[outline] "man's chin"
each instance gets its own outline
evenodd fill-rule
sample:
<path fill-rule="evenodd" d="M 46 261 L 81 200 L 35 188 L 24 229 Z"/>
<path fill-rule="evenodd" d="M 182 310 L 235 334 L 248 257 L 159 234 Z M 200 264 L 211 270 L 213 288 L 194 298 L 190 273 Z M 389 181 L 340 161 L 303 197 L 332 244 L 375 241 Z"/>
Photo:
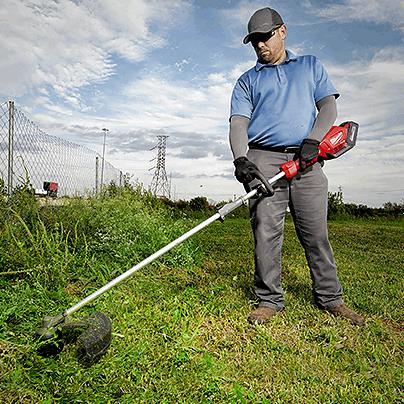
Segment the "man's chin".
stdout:
<path fill-rule="evenodd" d="M 273 59 L 272 55 L 268 52 L 264 52 L 264 53 L 258 55 L 258 60 L 262 63 L 272 63 Z"/>
<path fill-rule="evenodd" d="M 270 53 L 265 52 L 264 54 L 258 56 L 258 61 L 262 64 L 277 64 L 281 63 L 284 59 L 285 58 L 278 58 Z"/>
<path fill-rule="evenodd" d="M 261 57 L 258 59 L 261 64 L 271 64 L 272 62 L 272 58 L 266 57 Z"/>

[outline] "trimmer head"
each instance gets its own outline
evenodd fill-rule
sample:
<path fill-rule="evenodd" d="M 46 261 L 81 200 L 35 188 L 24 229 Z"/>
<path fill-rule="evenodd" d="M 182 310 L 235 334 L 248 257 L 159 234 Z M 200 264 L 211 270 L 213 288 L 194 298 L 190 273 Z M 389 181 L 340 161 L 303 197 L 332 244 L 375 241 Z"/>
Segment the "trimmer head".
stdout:
<path fill-rule="evenodd" d="M 92 315 L 83 319 L 86 324 L 82 333 L 78 336 L 77 340 L 78 354 L 80 362 L 88 366 L 98 361 L 102 355 L 106 352 L 111 342 L 112 336 L 111 332 L 112 330 L 112 325 L 110 320 L 103 312 L 97 312 Z M 66 324 L 66 326 L 71 327 L 71 325 Z"/>
<path fill-rule="evenodd" d="M 52 356 L 60 353 L 63 349 L 65 343 L 77 342 L 79 360 L 84 365 L 88 366 L 98 361 L 108 348 L 111 342 L 112 336 L 112 327 L 110 319 L 103 312 L 97 312 L 92 315 L 76 320 L 70 320 L 62 313 L 56 316 L 45 316 L 42 320 L 41 327 L 37 330 L 36 335 L 40 342 L 39 353 L 43 356 Z"/>

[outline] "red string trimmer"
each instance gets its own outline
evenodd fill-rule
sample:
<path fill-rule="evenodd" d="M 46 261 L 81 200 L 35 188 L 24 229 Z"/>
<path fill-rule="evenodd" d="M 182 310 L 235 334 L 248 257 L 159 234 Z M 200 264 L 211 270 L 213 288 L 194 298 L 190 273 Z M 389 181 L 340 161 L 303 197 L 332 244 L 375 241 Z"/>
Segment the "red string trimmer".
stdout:
<path fill-rule="evenodd" d="M 224 220 L 225 216 L 256 195 L 272 194 L 272 184 L 285 177 L 289 180 L 297 176 L 299 172 L 299 160 L 290 160 L 280 166 L 280 172 L 268 180 L 258 173 L 259 184 L 246 194 L 218 209 L 217 213 L 142 261 L 71 307 L 55 316 L 45 316 L 42 320 L 42 324 L 36 335 L 44 342 L 41 346 L 41 353 L 46 354 L 52 354 L 60 352 L 63 347 L 63 340 L 78 340 L 80 356 L 84 363 L 90 364 L 95 362 L 107 349 L 111 341 L 111 320 L 103 313 L 99 312 L 80 320 L 73 321 L 69 319 L 71 315 L 107 291 L 132 275 L 137 271 L 212 223 L 217 220 Z M 333 126 L 320 143 L 318 156 L 306 165 L 308 166 L 339 157 L 355 146 L 359 126 L 356 122 L 347 121 L 338 126 Z"/>

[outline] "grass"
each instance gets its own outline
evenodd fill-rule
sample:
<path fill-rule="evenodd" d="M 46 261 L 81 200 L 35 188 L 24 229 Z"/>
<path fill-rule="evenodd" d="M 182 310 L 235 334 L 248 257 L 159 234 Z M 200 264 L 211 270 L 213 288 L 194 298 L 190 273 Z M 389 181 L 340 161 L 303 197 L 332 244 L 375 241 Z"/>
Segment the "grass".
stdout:
<path fill-rule="evenodd" d="M 127 281 L 82 310 L 82 315 L 99 309 L 108 314 L 113 323 L 113 341 L 106 355 L 92 367 L 84 368 L 77 361 L 74 346 L 70 345 L 56 358 L 39 357 L 32 337 L 42 315 L 55 313 L 73 304 L 114 276 L 193 226 L 194 222 L 183 220 L 173 221 L 157 208 L 149 215 L 148 203 L 117 196 L 102 202 L 74 203 L 63 213 L 48 213 L 39 227 L 28 227 L 36 244 L 48 249 L 17 268 L 22 271 L 39 260 L 43 268 L 51 255 L 58 253 L 47 270 L 51 275 L 56 264 L 54 283 L 37 268 L 24 276 L 4 275 L 1 280 L 0 321 L 0 402 L 55 403 L 259 403 L 288 402 L 389 403 L 400 402 L 403 374 L 403 299 L 404 226 L 402 222 L 333 222 L 328 226 L 347 303 L 366 316 L 367 326 L 363 328 L 352 327 L 347 321 L 330 316 L 312 306 L 310 278 L 303 253 L 294 234 L 292 222 L 286 221 L 283 261 L 283 285 L 286 292 L 286 311 L 266 326 L 251 327 L 245 320 L 255 301 L 252 292 L 253 263 L 251 234 L 248 219 L 227 219 L 224 224 L 216 222 L 159 262 L 144 268 Z M 23 226 L 17 227 L 18 240 L 35 253 L 35 247 Z M 2 265 L 16 264 L 10 253 Z"/>

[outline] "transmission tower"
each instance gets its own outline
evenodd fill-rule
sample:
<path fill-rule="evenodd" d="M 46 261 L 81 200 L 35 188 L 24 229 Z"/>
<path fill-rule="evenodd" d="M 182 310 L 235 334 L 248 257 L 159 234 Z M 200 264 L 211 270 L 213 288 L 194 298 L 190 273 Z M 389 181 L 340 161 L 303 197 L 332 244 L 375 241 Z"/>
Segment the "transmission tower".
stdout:
<path fill-rule="evenodd" d="M 170 189 L 165 168 L 166 138 L 167 140 L 168 136 L 162 135 L 157 136 L 158 140 L 158 145 L 152 148 L 153 151 L 157 147 L 157 165 L 149 170 L 155 169 L 153 178 L 150 187 L 150 191 L 156 196 L 160 196 L 170 198 Z M 151 161 L 155 160 L 156 158 L 152 160 Z"/>

